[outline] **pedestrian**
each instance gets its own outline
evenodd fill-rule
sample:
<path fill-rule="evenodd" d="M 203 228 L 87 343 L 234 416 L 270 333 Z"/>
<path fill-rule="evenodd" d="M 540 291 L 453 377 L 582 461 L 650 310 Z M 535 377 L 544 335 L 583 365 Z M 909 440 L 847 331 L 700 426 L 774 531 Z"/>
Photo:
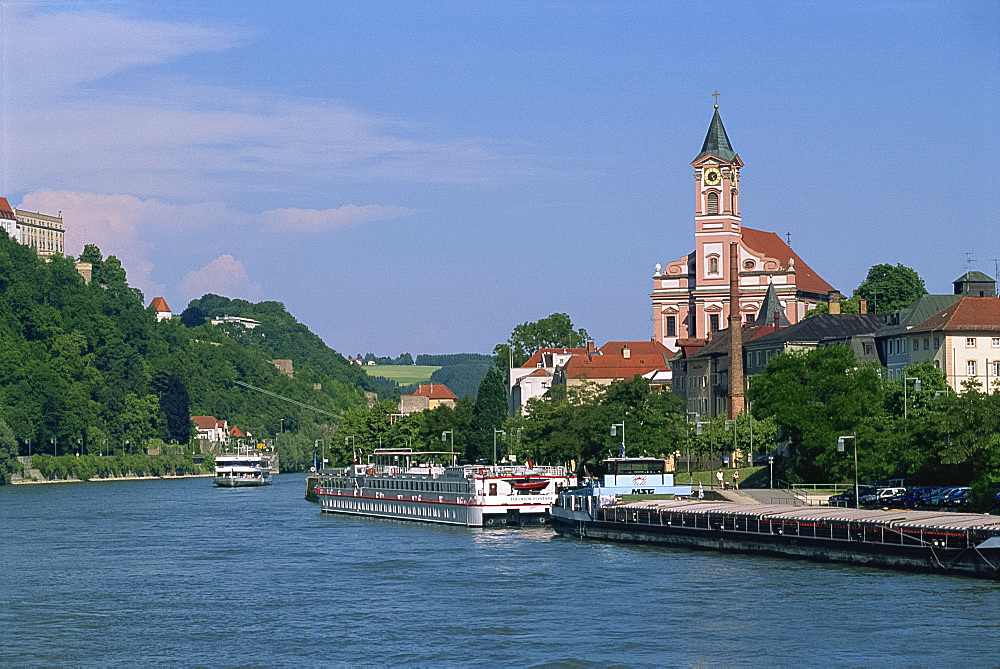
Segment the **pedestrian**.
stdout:
<path fill-rule="evenodd" d="M 724 475 L 722 469 L 720 468 L 717 473 L 716 476 L 718 483 L 718 487 L 720 490 L 724 489 Z"/>
<path fill-rule="evenodd" d="M 704 497 L 704 490 L 703 485 L 701 481 L 699 481 L 698 492 L 698 499 L 703 501 Z"/>
<path fill-rule="evenodd" d="M 732 478 L 734 488 L 738 490 L 739 488 L 739 473 L 738 469 L 735 469 L 733 473 Z"/>

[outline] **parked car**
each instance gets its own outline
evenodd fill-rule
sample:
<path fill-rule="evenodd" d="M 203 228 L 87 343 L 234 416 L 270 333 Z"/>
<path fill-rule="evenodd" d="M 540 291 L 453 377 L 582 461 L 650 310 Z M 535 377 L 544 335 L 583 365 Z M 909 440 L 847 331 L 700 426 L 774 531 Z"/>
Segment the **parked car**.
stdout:
<path fill-rule="evenodd" d="M 968 504 L 968 499 L 969 487 L 958 487 L 960 488 L 955 488 L 944 497 L 942 502 L 943 506 L 950 507 L 960 507 Z"/>
<path fill-rule="evenodd" d="M 916 486 L 908 488 L 902 500 L 902 505 L 908 508 L 918 508 L 928 505 L 931 494 L 935 488 L 930 486 Z"/>
<path fill-rule="evenodd" d="M 860 496 L 860 501 L 862 505 L 881 505 L 886 503 L 897 494 L 901 493 L 905 493 L 905 488 L 893 487 L 889 488 L 877 488 L 870 494 Z"/>
<path fill-rule="evenodd" d="M 935 507 L 941 506 L 946 496 L 958 488 L 952 487 L 940 487 L 933 491 L 930 496 L 928 502 L 930 506 Z"/>
<path fill-rule="evenodd" d="M 827 502 L 832 506 L 838 506 L 855 507 L 855 491 L 852 487 L 843 493 L 829 497 Z M 862 499 L 867 495 L 873 494 L 877 488 L 868 486 L 859 488 L 859 493 Z"/>

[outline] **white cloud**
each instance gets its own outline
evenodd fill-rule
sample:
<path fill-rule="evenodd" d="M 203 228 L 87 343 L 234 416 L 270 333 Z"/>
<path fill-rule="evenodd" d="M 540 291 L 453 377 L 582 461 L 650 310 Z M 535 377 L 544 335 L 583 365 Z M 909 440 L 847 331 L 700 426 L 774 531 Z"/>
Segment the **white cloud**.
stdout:
<path fill-rule="evenodd" d="M 412 213 L 412 210 L 402 207 L 369 204 L 360 206 L 349 204 L 338 208 L 322 210 L 289 208 L 272 210 L 263 213 L 263 217 L 266 222 L 278 229 L 314 232 L 336 227 L 374 222 L 396 218 Z"/>
<path fill-rule="evenodd" d="M 254 301 L 259 299 L 262 285 L 249 279 L 245 267 L 231 255 L 225 253 L 198 270 L 187 273 L 182 280 L 179 289 L 185 303 L 208 293 L 212 293 L 232 298 L 238 298 Z"/>
<path fill-rule="evenodd" d="M 314 192 L 328 192 L 331 180 L 383 180 L 399 183 L 499 183 L 527 177 L 532 170 L 511 154 L 517 149 L 481 139 L 424 139 L 412 124 L 357 111 L 338 102 L 295 98 L 269 91 L 244 90 L 199 84 L 173 73 L 174 61 L 204 52 L 229 49 L 248 38 L 240 31 L 223 27 L 135 19 L 101 13 L 71 12 L 34 12 L 2 3 L 7 8 L 0 39 L 5 44 L 0 73 L 6 93 L 0 97 L 0 192 L 23 192 L 43 188 L 96 192 L 122 192 L 170 200 L 238 202 L 260 192 L 281 193 L 286 203 L 311 205 Z"/>

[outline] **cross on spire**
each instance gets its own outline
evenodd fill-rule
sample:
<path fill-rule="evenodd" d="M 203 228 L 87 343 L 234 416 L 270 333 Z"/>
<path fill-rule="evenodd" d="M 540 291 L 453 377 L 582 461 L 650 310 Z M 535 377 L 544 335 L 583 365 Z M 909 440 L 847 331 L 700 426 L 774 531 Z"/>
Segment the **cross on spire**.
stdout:
<path fill-rule="evenodd" d="M 719 107 L 718 102 L 718 98 L 720 94 L 717 89 L 712 94 L 715 99 L 714 109 L 718 109 Z"/>

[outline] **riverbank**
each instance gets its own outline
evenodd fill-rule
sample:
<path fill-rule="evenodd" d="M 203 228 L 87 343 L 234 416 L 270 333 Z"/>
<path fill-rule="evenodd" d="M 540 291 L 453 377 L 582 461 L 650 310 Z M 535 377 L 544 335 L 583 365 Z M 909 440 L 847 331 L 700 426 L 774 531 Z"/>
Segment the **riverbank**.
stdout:
<path fill-rule="evenodd" d="M 198 478 L 214 477 L 214 473 L 193 473 L 191 474 L 155 476 L 154 475 L 144 476 L 98 477 L 90 479 L 69 478 L 67 479 L 34 479 L 29 480 L 23 479 L 12 480 L 10 485 L 27 485 L 50 484 L 122 481 Z"/>

